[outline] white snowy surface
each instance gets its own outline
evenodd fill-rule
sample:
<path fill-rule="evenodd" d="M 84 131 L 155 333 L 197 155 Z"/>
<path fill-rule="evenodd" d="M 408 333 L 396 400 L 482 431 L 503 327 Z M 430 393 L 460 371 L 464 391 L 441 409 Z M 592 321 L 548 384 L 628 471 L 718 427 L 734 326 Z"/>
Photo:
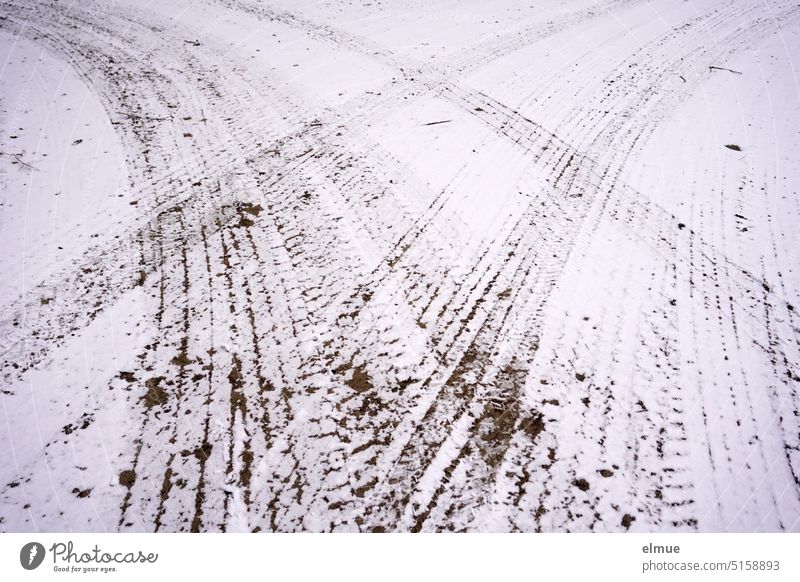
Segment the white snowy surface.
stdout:
<path fill-rule="evenodd" d="M 656 0 L 319 2 L 235 0 L 102 1 L 17 0 L 0 4 L 0 321 L 2 421 L 0 429 L 0 531 L 800 531 L 800 233 L 800 83 L 793 59 L 800 54 L 800 6 L 785 0 Z"/>
<path fill-rule="evenodd" d="M 94 243 L 92 239 L 118 221 L 126 221 L 133 212 L 123 194 L 127 187 L 124 151 L 102 104 L 66 61 L 34 41 L 0 30 L 0 41 L 3 47 L 1 76 L 3 151 L 1 163 L 3 194 L 0 212 L 0 247 L 13 251 L 2 253 L 0 267 L 4 276 L 0 285 L 0 297 L 14 299 L 47 278 L 58 265 L 81 257 L 84 250 Z"/>

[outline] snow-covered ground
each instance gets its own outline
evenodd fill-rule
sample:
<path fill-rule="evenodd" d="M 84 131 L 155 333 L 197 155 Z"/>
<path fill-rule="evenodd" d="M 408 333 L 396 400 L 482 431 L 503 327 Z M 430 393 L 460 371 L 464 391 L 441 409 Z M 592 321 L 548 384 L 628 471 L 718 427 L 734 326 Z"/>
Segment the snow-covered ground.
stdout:
<path fill-rule="evenodd" d="M 2 1 L 0 5 L 0 384 L 0 531 L 800 531 L 800 65 L 800 8 L 794 0 L 562 0 L 321 2 L 237 0 Z"/>

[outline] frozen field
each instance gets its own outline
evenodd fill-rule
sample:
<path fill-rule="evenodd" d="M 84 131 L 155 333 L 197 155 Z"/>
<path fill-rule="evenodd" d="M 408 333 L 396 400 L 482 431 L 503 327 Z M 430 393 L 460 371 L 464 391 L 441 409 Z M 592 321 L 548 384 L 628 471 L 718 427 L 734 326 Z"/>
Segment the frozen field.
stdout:
<path fill-rule="evenodd" d="M 0 531 L 800 531 L 800 6 L 796 0 L 561 0 L 325 2 L 234 0 L 0 1 Z"/>

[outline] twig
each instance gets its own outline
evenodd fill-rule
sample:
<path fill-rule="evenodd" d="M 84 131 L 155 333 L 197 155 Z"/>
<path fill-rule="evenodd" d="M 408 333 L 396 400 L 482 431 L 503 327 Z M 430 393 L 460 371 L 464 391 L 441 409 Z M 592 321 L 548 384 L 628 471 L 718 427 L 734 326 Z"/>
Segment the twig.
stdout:
<path fill-rule="evenodd" d="M 422 126 L 430 126 L 438 124 L 442 124 L 452 122 L 452 119 L 447 119 L 449 120 L 444 120 L 426 123 L 422 124 Z"/>
<path fill-rule="evenodd" d="M 742 72 L 723 67 L 713 66 L 709 66 L 710 71 L 711 70 L 721 70 L 730 72 L 736 74 L 740 75 L 744 74 Z"/>
<path fill-rule="evenodd" d="M 13 158 L 20 164 L 34 171 L 40 171 L 30 164 L 21 159 L 21 154 L 15 154 L 3 152 L 0 152 L 0 155 L 5 155 Z"/>

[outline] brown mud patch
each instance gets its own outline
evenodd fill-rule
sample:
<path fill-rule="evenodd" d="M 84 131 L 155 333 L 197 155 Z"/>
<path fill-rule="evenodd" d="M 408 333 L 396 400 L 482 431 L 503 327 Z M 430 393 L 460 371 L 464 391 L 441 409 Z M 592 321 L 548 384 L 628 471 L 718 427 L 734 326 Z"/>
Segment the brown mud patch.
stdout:
<path fill-rule="evenodd" d="M 149 409 L 157 405 L 162 405 L 166 403 L 168 398 L 167 392 L 159 385 L 164 379 L 164 377 L 154 377 L 145 381 L 145 386 L 147 390 L 145 394 L 142 398 L 146 407 Z"/>
<path fill-rule="evenodd" d="M 351 379 L 346 381 L 347 385 L 358 393 L 363 393 L 371 389 L 372 385 L 369 376 L 366 371 L 364 366 L 358 366 L 353 368 Z"/>
<path fill-rule="evenodd" d="M 119 475 L 119 484 L 128 488 L 132 487 L 136 480 L 136 474 L 134 470 L 123 470 Z"/>

